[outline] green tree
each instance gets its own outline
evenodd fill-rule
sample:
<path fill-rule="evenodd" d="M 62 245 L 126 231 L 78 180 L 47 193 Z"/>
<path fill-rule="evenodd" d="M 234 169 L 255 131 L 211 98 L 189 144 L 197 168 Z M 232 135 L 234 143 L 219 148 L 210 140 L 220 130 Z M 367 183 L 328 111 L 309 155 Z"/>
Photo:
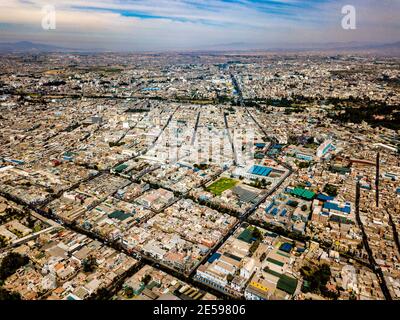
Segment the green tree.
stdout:
<path fill-rule="evenodd" d="M 152 280 L 150 279 L 152 279 L 150 275 L 149 274 L 145 274 L 147 275 L 143 276 L 142 280 L 141 280 L 145 286 L 146 285 Z"/>
<path fill-rule="evenodd" d="M 310 165 L 310 163 L 306 162 L 300 162 L 298 165 L 299 168 L 302 169 L 308 168 Z"/>
<path fill-rule="evenodd" d="M 94 297 L 95 300 L 109 300 L 110 298 L 110 291 L 108 289 L 104 288 L 100 288 L 97 292 Z"/>
<path fill-rule="evenodd" d="M 84 260 L 83 263 L 83 271 L 87 273 L 91 273 L 92 272 L 96 269 L 97 265 L 97 261 L 95 257 L 91 256 L 90 256 Z"/>
<path fill-rule="evenodd" d="M 256 239 L 258 240 L 254 241 L 249 249 L 250 254 L 252 254 L 256 251 L 259 246 L 261 242 L 261 240 L 260 239 Z"/>
<path fill-rule="evenodd" d="M 229 283 L 233 281 L 232 280 L 234 279 L 234 276 L 231 274 L 228 274 L 227 276 L 227 280 Z"/>
<path fill-rule="evenodd" d="M 252 232 L 252 236 L 258 240 L 262 240 L 263 238 L 262 232 L 256 227 L 255 227 Z"/>
<path fill-rule="evenodd" d="M 335 186 L 330 184 L 326 184 L 323 190 L 326 193 L 330 196 L 332 197 L 336 197 L 338 194 L 338 188 Z"/>
<path fill-rule="evenodd" d="M 29 262 L 29 258 L 27 256 L 23 256 L 17 253 L 12 252 L 5 256 L 1 263 L 0 268 L 0 280 L 4 280 L 8 278 L 10 276 L 15 273 L 16 270 L 25 265 Z"/>
<path fill-rule="evenodd" d="M 127 286 L 124 288 L 124 292 L 125 294 L 128 298 L 132 298 L 134 296 L 134 292 L 133 288 L 129 287 L 131 286 Z"/>
<path fill-rule="evenodd" d="M 27 217 L 27 224 L 29 228 L 33 229 L 35 225 L 35 221 L 29 214 Z"/>
<path fill-rule="evenodd" d="M 0 301 L 6 301 L 17 300 L 21 300 L 21 297 L 19 293 L 15 292 L 11 292 L 7 290 L 4 288 L 0 287 Z"/>
<path fill-rule="evenodd" d="M 308 289 L 313 292 L 324 294 L 330 294 L 326 292 L 328 291 L 326 285 L 331 277 L 331 273 L 329 265 L 325 264 L 321 264 L 317 269 L 313 269 L 307 266 L 302 267 L 300 270 L 302 277 L 307 281 Z"/>
<path fill-rule="evenodd" d="M 6 247 L 8 243 L 5 237 L 0 235 L 0 248 L 2 248 Z"/>

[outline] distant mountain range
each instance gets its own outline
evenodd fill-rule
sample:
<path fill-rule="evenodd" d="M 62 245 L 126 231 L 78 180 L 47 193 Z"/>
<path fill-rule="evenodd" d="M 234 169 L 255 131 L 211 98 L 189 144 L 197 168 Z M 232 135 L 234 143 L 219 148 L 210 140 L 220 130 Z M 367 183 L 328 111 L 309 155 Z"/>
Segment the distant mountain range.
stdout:
<path fill-rule="evenodd" d="M 86 52 L 86 50 L 61 47 L 57 46 L 38 43 L 34 43 L 29 41 L 22 41 L 14 43 L 0 43 L 0 53 L 39 53 L 62 52 Z"/>
<path fill-rule="evenodd" d="M 0 43 L 0 52 L 25 52 L 30 51 L 45 52 L 60 51 L 63 49 L 62 48 L 55 46 L 42 44 L 34 43 L 27 41 L 20 41 L 22 42 L 10 43 Z"/>
<path fill-rule="evenodd" d="M 381 51 L 400 50 L 400 40 L 399 42 L 391 43 L 380 44 L 370 43 L 355 42 L 343 43 L 328 43 L 321 45 L 315 45 L 308 48 L 305 46 L 304 50 L 314 49 L 312 50 L 326 50 L 349 51 L 353 51 L 351 50 L 358 51 Z"/>
<path fill-rule="evenodd" d="M 197 48 L 190 51 L 255 51 L 282 52 L 299 52 L 310 51 L 349 52 L 353 51 L 357 52 L 361 51 L 365 51 L 377 53 L 400 54 L 400 40 L 399 42 L 384 44 L 362 43 L 355 42 L 341 43 L 310 44 L 306 44 L 299 47 L 290 46 L 270 48 L 264 48 L 260 45 L 237 42 L 238 43 L 232 43 L 207 46 L 203 48 Z M 66 52 L 110 52 L 110 50 L 94 49 L 89 50 L 72 48 L 68 48 L 45 44 L 35 43 L 28 41 L 19 41 L 21 42 L 9 43 L 0 43 L 0 53 L 37 53 Z"/>
<path fill-rule="evenodd" d="M 350 42 L 344 43 L 336 42 L 320 44 L 313 43 L 305 44 L 298 46 L 290 45 L 290 44 L 283 46 L 277 46 L 269 48 L 263 48 L 263 45 L 243 43 L 233 43 L 214 45 L 202 50 L 229 51 L 229 50 L 240 51 L 257 51 L 280 52 L 293 52 L 316 51 L 335 51 L 339 52 L 348 51 L 355 51 L 388 52 L 400 53 L 400 40 L 399 42 L 382 44 L 359 42 Z"/>

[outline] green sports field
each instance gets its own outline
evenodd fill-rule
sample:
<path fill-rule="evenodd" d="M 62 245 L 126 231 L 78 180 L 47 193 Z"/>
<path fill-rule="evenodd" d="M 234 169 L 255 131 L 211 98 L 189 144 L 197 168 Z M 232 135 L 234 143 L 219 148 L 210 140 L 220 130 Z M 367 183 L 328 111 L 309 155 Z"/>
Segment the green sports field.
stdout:
<path fill-rule="evenodd" d="M 206 190 L 218 196 L 220 195 L 226 190 L 233 188 L 238 182 L 239 181 L 232 179 L 223 177 L 221 178 L 212 184 Z"/>

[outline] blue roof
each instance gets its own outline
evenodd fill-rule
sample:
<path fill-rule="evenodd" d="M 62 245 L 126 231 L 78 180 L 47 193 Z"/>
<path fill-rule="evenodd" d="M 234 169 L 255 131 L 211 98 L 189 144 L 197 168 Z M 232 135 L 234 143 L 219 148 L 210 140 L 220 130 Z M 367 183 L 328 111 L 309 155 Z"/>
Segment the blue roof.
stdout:
<path fill-rule="evenodd" d="M 221 254 L 216 252 L 216 253 L 213 254 L 208 260 L 209 263 L 213 263 L 213 262 L 221 257 Z"/>
<path fill-rule="evenodd" d="M 308 155 L 300 153 L 296 153 L 296 157 L 300 159 L 305 160 L 311 161 L 314 158 L 310 155 Z"/>
<path fill-rule="evenodd" d="M 261 148 L 265 147 L 265 143 L 256 143 L 255 146 L 259 148 Z"/>
<path fill-rule="evenodd" d="M 317 199 L 323 201 L 329 201 L 334 199 L 334 197 L 331 197 L 321 193 L 319 195 L 318 193 Z"/>
<path fill-rule="evenodd" d="M 265 210 L 268 214 L 270 210 L 274 207 L 274 203 L 271 203 Z"/>
<path fill-rule="evenodd" d="M 289 243 L 284 243 L 280 246 L 279 250 L 289 253 L 291 250 L 293 246 Z"/>
<path fill-rule="evenodd" d="M 281 216 L 283 217 L 286 216 L 287 210 L 285 209 L 283 209 L 280 215 Z"/>
<path fill-rule="evenodd" d="M 272 169 L 267 167 L 255 165 L 250 168 L 249 173 L 262 176 L 267 176 L 271 173 Z"/>
<path fill-rule="evenodd" d="M 344 212 L 348 214 L 352 213 L 351 212 L 351 207 L 349 206 L 345 206 L 342 210 L 342 212 Z"/>
<path fill-rule="evenodd" d="M 334 210 L 349 214 L 351 211 L 350 205 L 346 204 L 345 206 L 341 208 L 338 204 L 331 202 L 326 202 L 324 205 L 324 207 L 325 209 Z"/>
<path fill-rule="evenodd" d="M 400 194 L 400 186 L 398 189 L 397 187 L 396 193 Z"/>
<path fill-rule="evenodd" d="M 276 215 L 278 214 L 278 208 L 274 208 L 271 213 L 271 214 L 275 216 Z"/>
<path fill-rule="evenodd" d="M 21 160 L 11 159 L 8 161 L 13 163 L 20 164 L 24 164 L 24 161 Z"/>

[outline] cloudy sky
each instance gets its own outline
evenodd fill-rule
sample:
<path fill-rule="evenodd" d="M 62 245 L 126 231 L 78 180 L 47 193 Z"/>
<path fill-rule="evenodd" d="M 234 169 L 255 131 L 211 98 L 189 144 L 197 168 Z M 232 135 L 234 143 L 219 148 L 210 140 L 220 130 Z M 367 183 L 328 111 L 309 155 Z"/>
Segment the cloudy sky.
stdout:
<path fill-rule="evenodd" d="M 31 41 L 73 48 L 138 51 L 149 50 L 192 50 L 228 48 L 251 49 L 301 47 L 305 44 L 314 44 L 344 42 L 388 43 L 400 41 L 400 0 L 166 0 L 0 0 L 0 42 Z M 353 5 L 356 10 L 356 30 L 343 30 L 341 22 L 343 17 L 342 10 L 343 5 Z M 43 15 L 42 8 L 47 5 L 53 5 L 56 10 L 56 30 L 43 30 L 42 25 Z"/>

